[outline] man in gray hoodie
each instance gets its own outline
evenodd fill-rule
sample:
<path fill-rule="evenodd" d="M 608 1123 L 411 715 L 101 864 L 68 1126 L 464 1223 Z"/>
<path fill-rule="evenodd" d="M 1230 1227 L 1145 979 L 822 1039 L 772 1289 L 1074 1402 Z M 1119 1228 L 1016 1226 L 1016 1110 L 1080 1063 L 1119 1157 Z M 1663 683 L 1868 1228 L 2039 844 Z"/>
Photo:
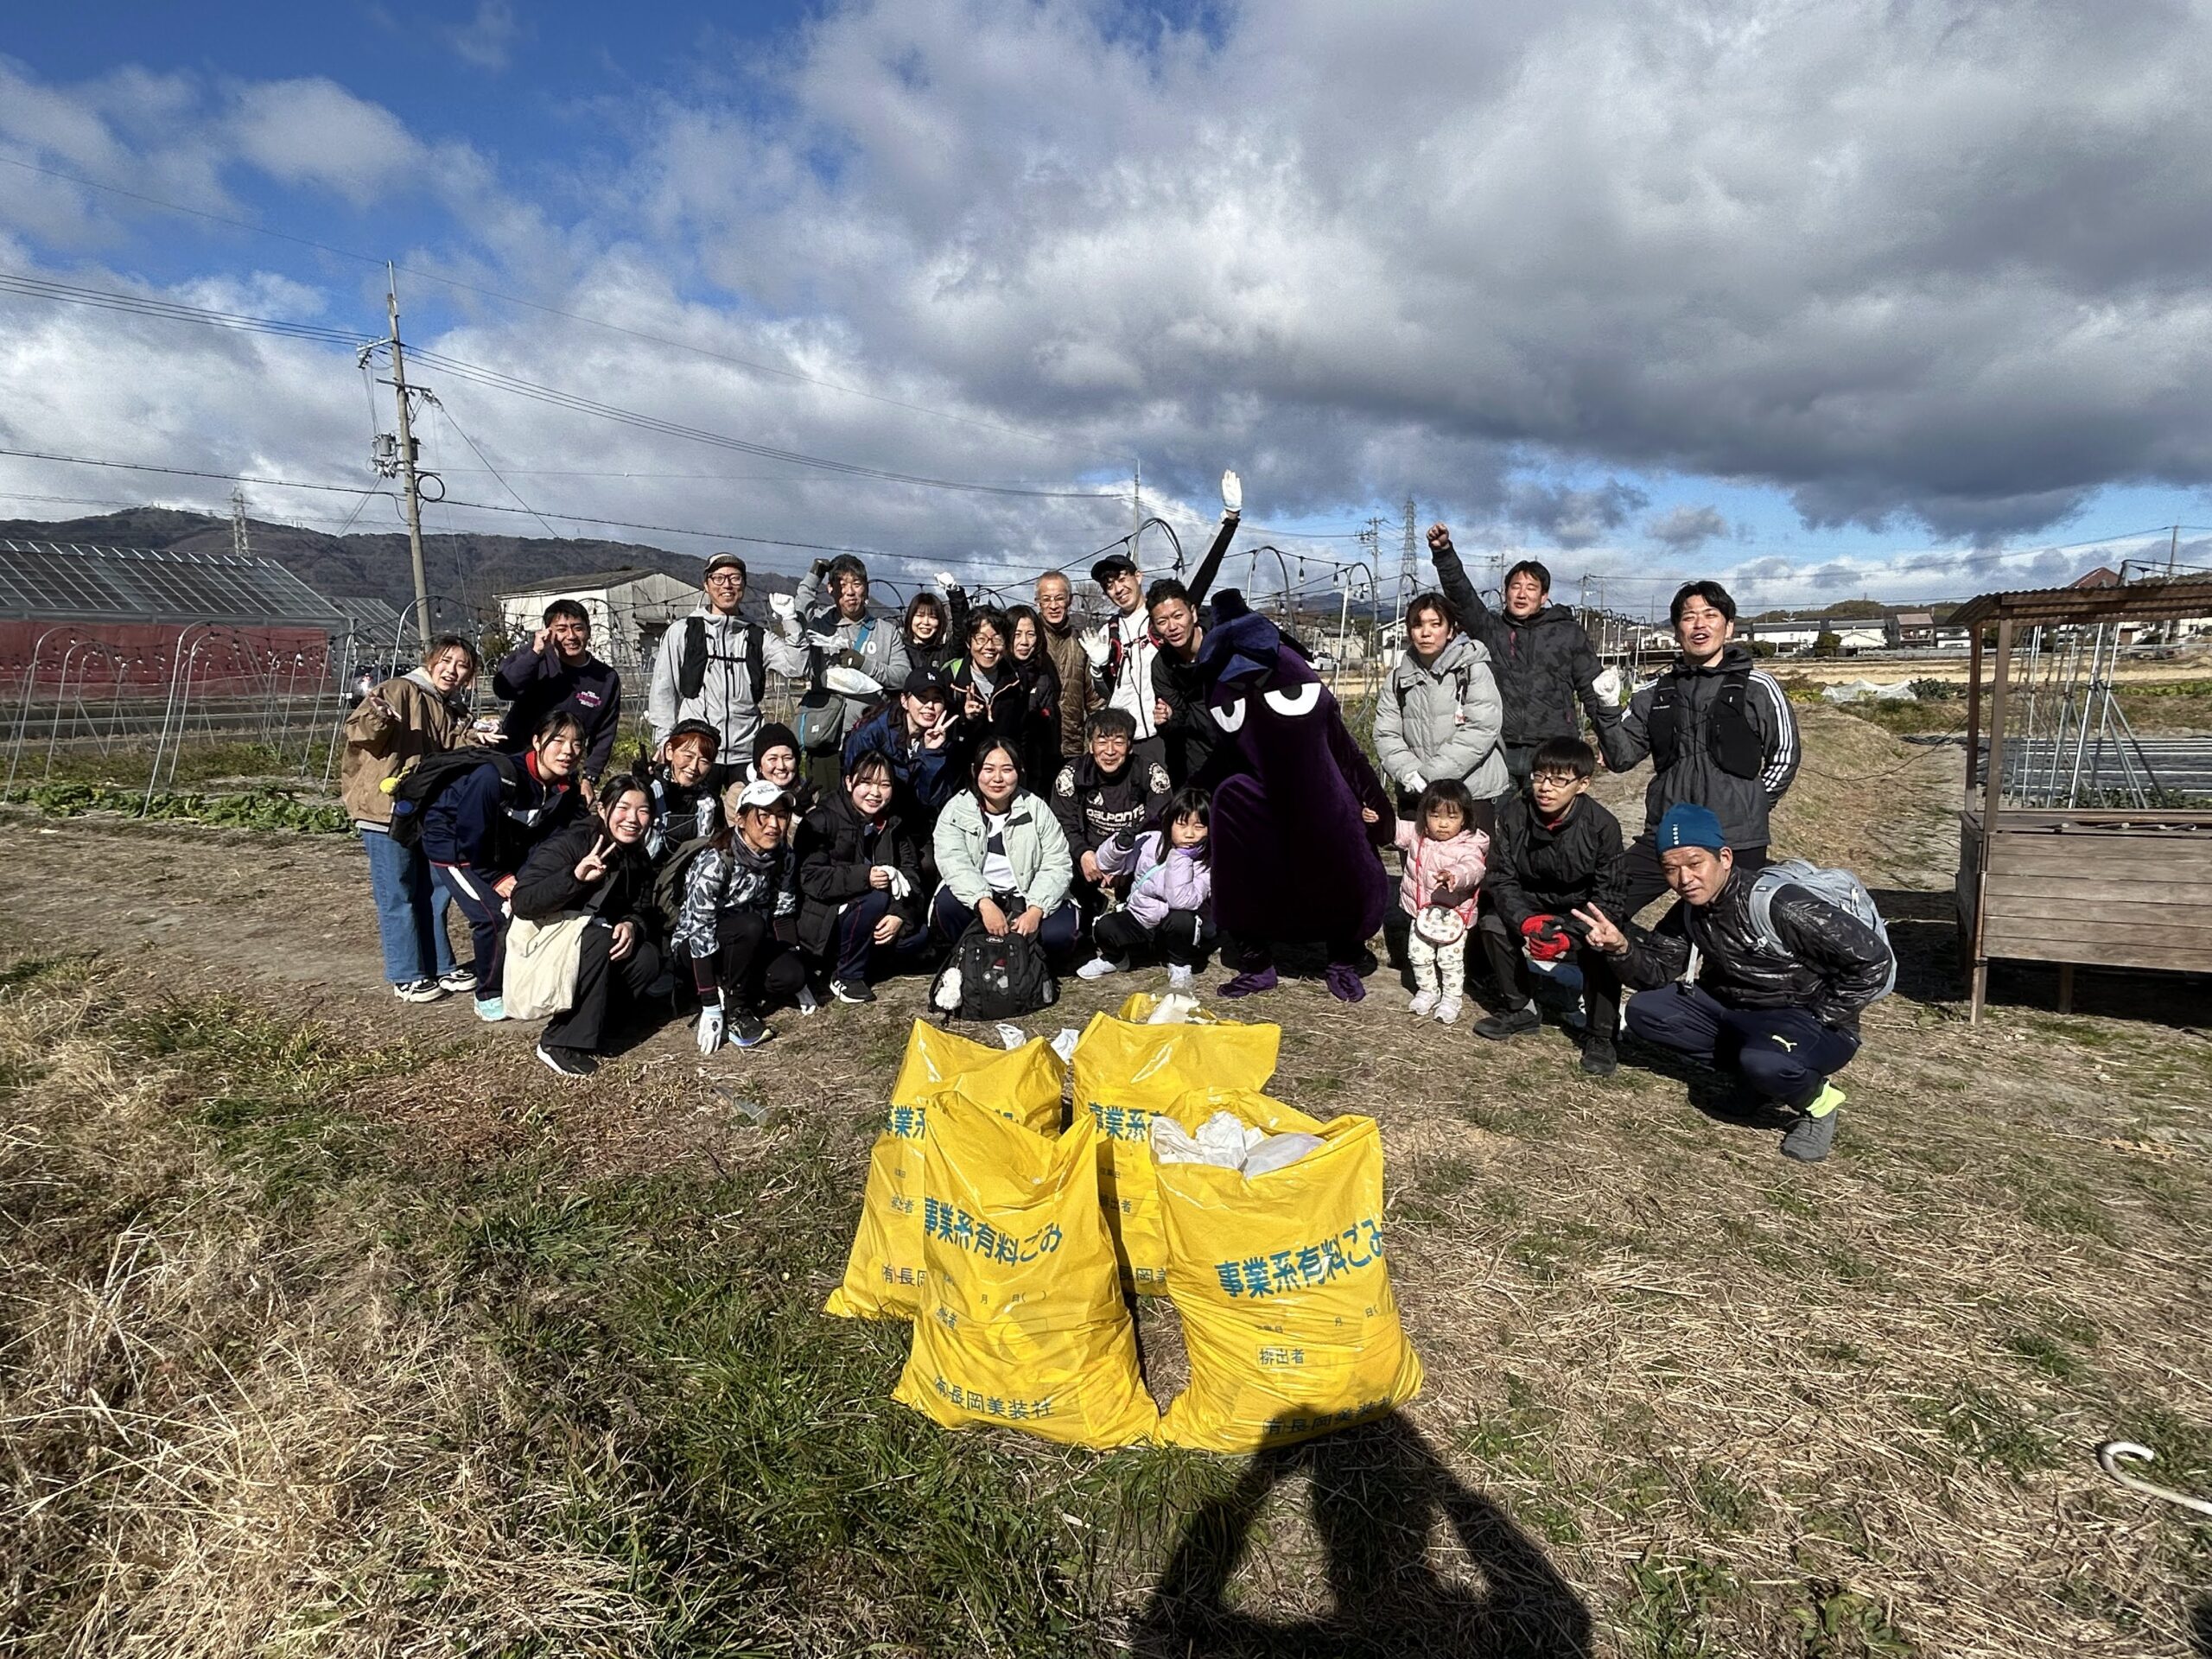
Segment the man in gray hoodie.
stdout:
<path fill-rule="evenodd" d="M 761 721 L 760 703 L 768 670 L 795 677 L 808 670 L 807 652 L 740 615 L 748 574 L 740 556 L 724 550 L 709 557 L 702 579 L 703 603 L 698 611 L 669 626 L 653 659 L 646 712 L 656 749 L 686 720 L 714 726 L 720 736 L 719 754 L 749 754 Z"/>

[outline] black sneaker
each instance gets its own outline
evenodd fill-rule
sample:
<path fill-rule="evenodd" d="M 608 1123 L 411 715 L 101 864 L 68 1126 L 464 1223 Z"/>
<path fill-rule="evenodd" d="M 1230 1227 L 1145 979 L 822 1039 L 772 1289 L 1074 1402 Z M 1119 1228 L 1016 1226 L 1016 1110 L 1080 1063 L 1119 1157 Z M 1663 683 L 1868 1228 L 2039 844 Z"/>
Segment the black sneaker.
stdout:
<path fill-rule="evenodd" d="M 773 1033 L 759 1014 L 750 1010 L 735 1010 L 729 1014 L 725 1039 L 734 1046 L 749 1049 L 766 1041 Z"/>
<path fill-rule="evenodd" d="M 1614 1043 L 1611 1038 L 1592 1034 L 1586 1037 L 1582 1048 L 1580 1068 L 1583 1072 L 1592 1077 L 1611 1077 L 1618 1071 L 1618 1058 Z"/>
<path fill-rule="evenodd" d="M 1503 1040 L 1516 1035 L 1535 1031 L 1541 1028 L 1541 1016 L 1532 1004 L 1524 1004 L 1521 1007 L 1491 1015 L 1475 1023 L 1471 1028 L 1476 1035 L 1492 1040 Z"/>
<path fill-rule="evenodd" d="M 549 1068 L 564 1077 L 579 1078 L 587 1077 L 595 1073 L 599 1065 L 594 1056 L 582 1051 L 563 1047 L 549 1047 L 541 1043 L 536 1048 L 537 1056 Z"/>
<path fill-rule="evenodd" d="M 843 1003 L 857 1005 L 873 1003 L 878 999 L 866 981 L 832 980 L 830 986 L 830 994 L 837 1001 Z"/>

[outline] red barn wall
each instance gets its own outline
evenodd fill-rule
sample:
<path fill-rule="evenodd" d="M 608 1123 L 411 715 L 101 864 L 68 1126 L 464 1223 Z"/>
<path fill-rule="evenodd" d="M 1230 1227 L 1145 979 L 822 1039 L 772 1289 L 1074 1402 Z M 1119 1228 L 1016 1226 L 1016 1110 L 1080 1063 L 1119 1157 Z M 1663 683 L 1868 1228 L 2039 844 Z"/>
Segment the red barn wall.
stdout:
<path fill-rule="evenodd" d="M 191 665 L 190 680 L 197 693 L 247 694 L 319 683 L 330 674 L 328 637 L 313 626 L 274 625 L 186 628 L 176 624 L 0 620 L 0 683 L 21 691 L 36 654 L 37 684 L 59 692 L 66 665 L 70 686 L 86 683 L 91 690 L 117 690 L 119 670 L 122 691 L 167 696 L 180 640 Z"/>

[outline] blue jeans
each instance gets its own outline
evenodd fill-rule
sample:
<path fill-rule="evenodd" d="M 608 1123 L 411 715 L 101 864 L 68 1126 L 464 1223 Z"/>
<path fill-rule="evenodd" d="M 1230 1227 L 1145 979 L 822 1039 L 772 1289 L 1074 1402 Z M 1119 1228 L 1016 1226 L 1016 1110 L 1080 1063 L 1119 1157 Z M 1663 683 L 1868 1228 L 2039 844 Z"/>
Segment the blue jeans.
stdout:
<path fill-rule="evenodd" d="M 1624 1020 L 1630 1033 L 1646 1041 L 1739 1075 L 1758 1094 L 1794 1108 L 1804 1108 L 1818 1096 L 1828 1076 L 1849 1063 L 1860 1046 L 1857 1036 L 1824 1026 L 1803 1008 L 1736 1009 L 1721 1003 L 1701 989 L 1671 984 L 1637 993 L 1626 1004 Z"/>
<path fill-rule="evenodd" d="M 446 925 L 448 899 L 445 889 L 432 881 L 429 863 L 418 847 L 400 847 L 388 833 L 363 830 L 361 837 L 369 868 L 387 979 L 395 985 L 442 976 L 455 966 Z"/>
<path fill-rule="evenodd" d="M 475 997 L 480 1001 L 499 997 L 503 985 L 504 949 L 508 918 L 505 901 L 481 873 L 462 868 L 432 865 L 433 880 L 462 912 L 470 927 L 474 956 Z"/>

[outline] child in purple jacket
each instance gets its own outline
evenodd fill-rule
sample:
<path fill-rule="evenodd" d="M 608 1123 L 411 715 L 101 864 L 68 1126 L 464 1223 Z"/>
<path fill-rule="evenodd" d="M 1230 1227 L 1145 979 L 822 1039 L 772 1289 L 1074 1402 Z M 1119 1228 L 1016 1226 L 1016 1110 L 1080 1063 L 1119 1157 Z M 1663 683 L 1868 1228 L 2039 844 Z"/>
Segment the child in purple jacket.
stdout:
<path fill-rule="evenodd" d="M 1166 828 L 1135 836 L 1126 830 L 1102 844 L 1095 853 L 1103 874 L 1111 878 L 1129 872 L 1131 885 L 1122 906 L 1099 917 L 1093 928 L 1096 958 L 1077 969 L 1080 978 L 1093 979 L 1128 969 L 1134 952 L 1157 950 L 1168 963 L 1170 989 L 1188 991 L 1214 945 L 1216 935 L 1211 912 L 1210 797 L 1205 791 L 1185 787 L 1170 796 L 1160 817 Z"/>

